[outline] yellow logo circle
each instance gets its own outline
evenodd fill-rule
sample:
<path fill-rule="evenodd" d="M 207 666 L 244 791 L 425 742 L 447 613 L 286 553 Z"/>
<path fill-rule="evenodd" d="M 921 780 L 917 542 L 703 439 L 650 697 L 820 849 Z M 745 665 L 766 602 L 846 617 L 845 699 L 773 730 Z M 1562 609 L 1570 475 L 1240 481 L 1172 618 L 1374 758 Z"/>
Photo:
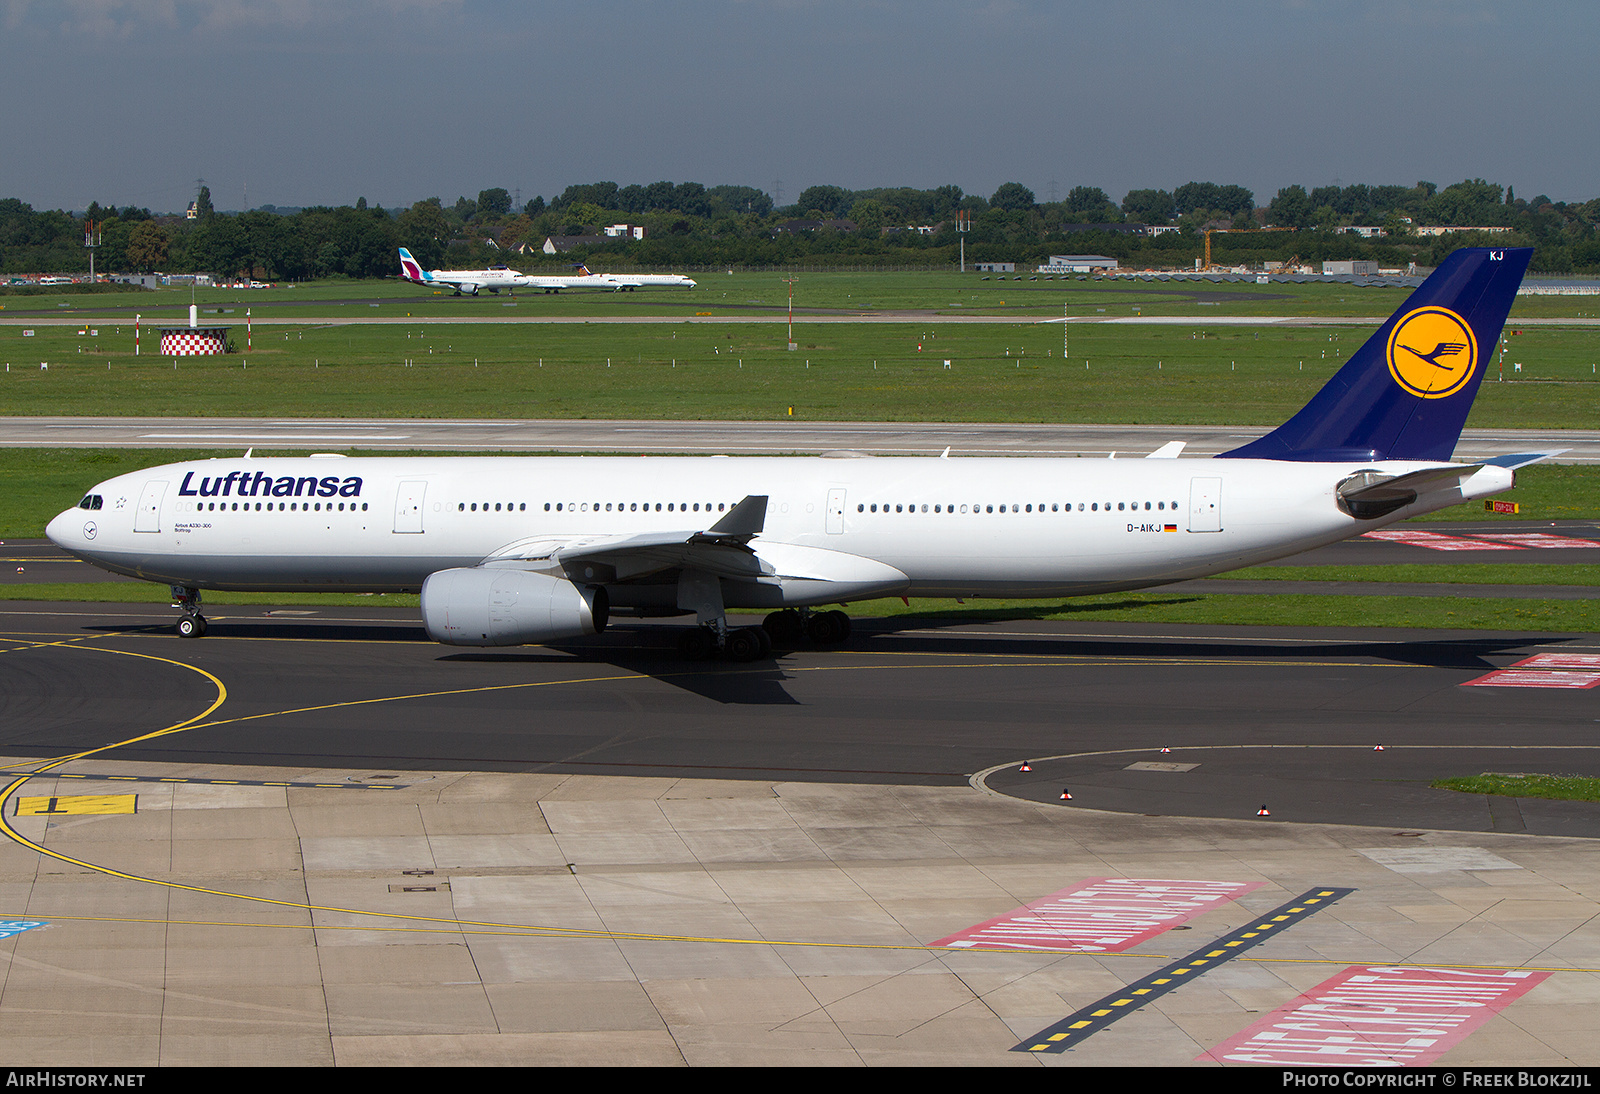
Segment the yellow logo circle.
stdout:
<path fill-rule="evenodd" d="M 1459 391 L 1471 378 L 1478 362 L 1478 348 L 1471 327 L 1456 313 L 1443 307 L 1429 306 L 1407 313 L 1394 327 L 1388 340 L 1387 359 L 1389 370 L 1396 383 L 1414 395 L 1428 399 L 1445 398 Z"/>

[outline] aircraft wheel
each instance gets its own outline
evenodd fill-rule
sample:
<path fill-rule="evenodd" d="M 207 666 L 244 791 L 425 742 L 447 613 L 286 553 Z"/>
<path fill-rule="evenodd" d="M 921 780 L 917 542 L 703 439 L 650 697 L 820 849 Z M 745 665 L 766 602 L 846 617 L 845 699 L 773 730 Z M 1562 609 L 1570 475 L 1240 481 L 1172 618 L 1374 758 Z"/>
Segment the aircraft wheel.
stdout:
<path fill-rule="evenodd" d="M 836 610 L 812 615 L 807 624 L 807 633 L 811 640 L 818 645 L 835 645 L 843 643 L 848 637 L 850 632 L 850 624 L 849 617 L 841 611 Z"/>
<path fill-rule="evenodd" d="M 791 609 L 772 612 L 763 620 L 762 628 L 770 637 L 775 644 L 786 644 L 796 642 L 804 636 L 805 630 L 799 611 Z"/>
<path fill-rule="evenodd" d="M 698 626 L 681 634 L 678 642 L 680 654 L 690 660 L 705 660 L 713 653 L 715 645 L 714 638 L 707 629 Z"/>
<path fill-rule="evenodd" d="M 178 636 L 186 638 L 196 638 L 204 636 L 206 632 L 206 622 L 203 616 L 195 615 L 185 615 L 178 622 L 176 628 Z"/>
<path fill-rule="evenodd" d="M 728 633 L 726 641 L 726 653 L 730 661 L 742 663 L 754 662 L 762 656 L 764 633 L 757 628 L 741 628 Z"/>

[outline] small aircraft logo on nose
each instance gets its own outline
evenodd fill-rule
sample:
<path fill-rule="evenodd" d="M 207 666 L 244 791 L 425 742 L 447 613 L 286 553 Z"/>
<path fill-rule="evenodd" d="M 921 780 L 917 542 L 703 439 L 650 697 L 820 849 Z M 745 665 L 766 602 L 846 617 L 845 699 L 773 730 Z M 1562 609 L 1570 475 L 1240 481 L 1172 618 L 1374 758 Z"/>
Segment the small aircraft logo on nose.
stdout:
<path fill-rule="evenodd" d="M 97 533 L 97 527 L 95 522 L 89 520 L 83 527 L 83 534 L 88 539 L 94 539 Z"/>

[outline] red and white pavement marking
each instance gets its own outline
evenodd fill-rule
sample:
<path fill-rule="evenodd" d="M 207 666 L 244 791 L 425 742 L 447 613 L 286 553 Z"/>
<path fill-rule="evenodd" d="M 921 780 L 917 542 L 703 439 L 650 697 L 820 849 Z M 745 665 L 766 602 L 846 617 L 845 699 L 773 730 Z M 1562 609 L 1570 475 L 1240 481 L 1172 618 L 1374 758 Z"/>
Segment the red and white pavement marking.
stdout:
<path fill-rule="evenodd" d="M 1563 536 L 1546 533 L 1474 533 L 1484 539 L 1500 541 L 1522 547 L 1541 549 L 1600 548 L 1600 541 Z"/>
<path fill-rule="evenodd" d="M 1260 887 L 1264 882 L 1251 883 L 1111 878 L 1096 878 L 1062 890 L 1013 911 L 930 944 L 935 947 L 1005 950 L 1073 950 L 1085 952 L 1119 952 Z"/>
<path fill-rule="evenodd" d="M 1507 1006 L 1549 976 L 1549 972 L 1372 966 L 1351 968 L 1307 992 L 1197 1059 L 1205 1061 L 1282 1065 L 1373 1066 L 1426 1066 Z"/>
<path fill-rule="evenodd" d="M 1430 532 L 1398 529 L 1367 532 L 1361 537 L 1395 542 L 1444 551 L 1487 550 L 1520 550 L 1525 548 L 1517 544 L 1496 542 L 1486 539 L 1473 539 Z"/>
<path fill-rule="evenodd" d="M 1508 668 L 1493 671 L 1483 676 L 1465 682 L 1460 686 L 1572 689 L 1588 689 L 1600 684 L 1600 670 L 1590 671 L 1562 671 L 1547 669 L 1531 669 Z"/>
<path fill-rule="evenodd" d="M 1510 668 L 1577 669 L 1591 669 L 1600 670 L 1600 655 L 1562 652 L 1536 654 L 1516 663 Z"/>

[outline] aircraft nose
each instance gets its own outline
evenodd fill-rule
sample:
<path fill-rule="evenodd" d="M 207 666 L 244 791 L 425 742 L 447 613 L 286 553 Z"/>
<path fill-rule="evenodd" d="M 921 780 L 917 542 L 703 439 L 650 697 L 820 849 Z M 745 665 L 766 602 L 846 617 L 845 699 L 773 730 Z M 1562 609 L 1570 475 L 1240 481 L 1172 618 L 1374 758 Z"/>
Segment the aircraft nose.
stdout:
<path fill-rule="evenodd" d="M 47 524 L 46 535 L 51 542 L 64 549 L 71 550 L 83 546 L 86 541 L 85 526 L 92 521 L 92 513 L 75 508 L 71 508 L 60 513 Z"/>

